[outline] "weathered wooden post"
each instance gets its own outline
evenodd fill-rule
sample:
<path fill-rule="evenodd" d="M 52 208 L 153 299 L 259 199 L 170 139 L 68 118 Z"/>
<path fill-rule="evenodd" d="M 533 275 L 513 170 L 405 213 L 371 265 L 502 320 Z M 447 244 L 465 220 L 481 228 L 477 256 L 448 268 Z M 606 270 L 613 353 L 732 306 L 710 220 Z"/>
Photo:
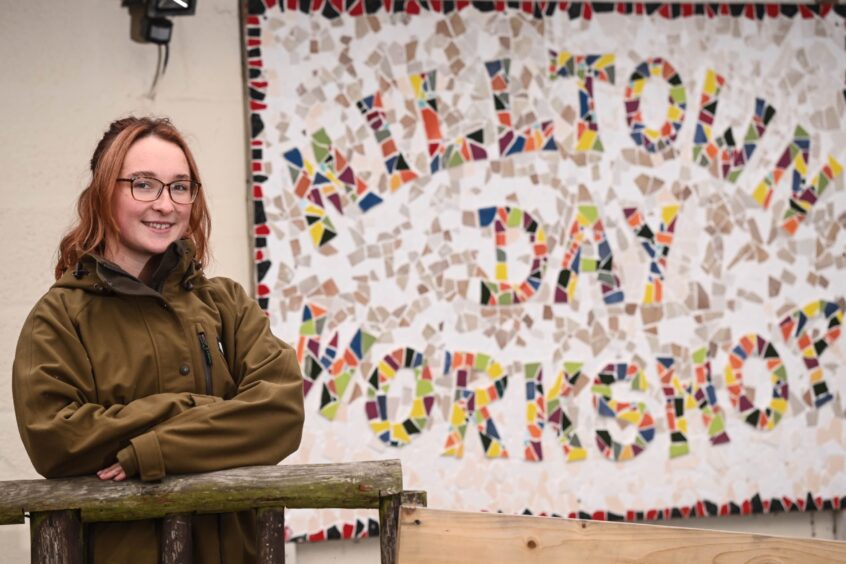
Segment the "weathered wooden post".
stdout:
<path fill-rule="evenodd" d="M 400 493 L 381 497 L 379 505 L 379 519 L 380 527 L 379 532 L 380 540 L 381 564 L 396 564 L 397 558 L 397 546 L 399 517 L 399 513 L 401 505 L 401 497 Z"/>
<path fill-rule="evenodd" d="M 179 513 L 165 516 L 162 529 L 161 550 L 160 564 L 193 564 L 193 556 L 191 513 Z"/>
<path fill-rule="evenodd" d="M 55 511 L 32 513 L 30 529 L 31 537 L 31 564 L 83 564 L 84 557 L 83 531 L 79 511 L 71 510 Z"/>
<path fill-rule="evenodd" d="M 398 541 L 400 510 L 401 506 L 420 506 L 425 507 L 427 503 L 427 496 L 425 491 L 404 491 L 399 493 L 380 497 L 379 513 L 380 527 L 380 540 L 381 560 L 382 564 L 396 564 L 398 551 Z"/>
<path fill-rule="evenodd" d="M 262 508 L 257 510 L 257 554 L 259 564 L 284 564 L 284 547 L 285 541 L 284 508 Z"/>

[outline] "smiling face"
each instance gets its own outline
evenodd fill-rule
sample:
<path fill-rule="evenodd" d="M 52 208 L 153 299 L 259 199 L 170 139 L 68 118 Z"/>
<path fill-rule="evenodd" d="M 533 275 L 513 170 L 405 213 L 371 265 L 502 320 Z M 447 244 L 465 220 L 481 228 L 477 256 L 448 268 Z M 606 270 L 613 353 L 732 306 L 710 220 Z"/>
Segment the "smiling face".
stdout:
<path fill-rule="evenodd" d="M 159 198 L 151 202 L 143 202 L 133 199 L 129 182 L 118 182 L 114 196 L 114 216 L 118 231 L 117 235 L 106 239 L 105 257 L 136 277 L 142 278 L 142 272 L 152 258 L 164 252 L 170 244 L 184 236 L 188 227 L 192 204 L 174 204 L 166 187 Z M 191 178 L 189 164 L 181 148 L 177 145 L 154 136 L 147 136 L 136 141 L 127 151 L 119 178 L 130 178 L 139 176 L 157 178 L 166 184 L 179 179 Z"/>

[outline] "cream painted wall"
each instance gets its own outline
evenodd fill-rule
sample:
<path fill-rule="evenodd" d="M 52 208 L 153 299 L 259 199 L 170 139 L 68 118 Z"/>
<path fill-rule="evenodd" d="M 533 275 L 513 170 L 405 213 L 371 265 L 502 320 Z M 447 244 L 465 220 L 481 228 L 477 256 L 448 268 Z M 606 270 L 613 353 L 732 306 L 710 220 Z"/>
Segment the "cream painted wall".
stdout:
<path fill-rule="evenodd" d="M 196 16 L 176 19 L 169 66 L 153 98 L 148 95 L 157 59 L 156 47 L 133 43 L 129 38 L 129 16 L 118 0 L 31 0 L 20 2 L 3 1 L 0 22 L 0 192 L 0 249 L 3 267 L 0 276 L 0 394 L 0 480 L 37 478 L 18 438 L 10 396 L 10 373 L 18 332 L 30 308 L 52 282 L 53 263 L 59 238 L 71 221 L 75 198 L 88 179 L 87 160 L 110 120 L 130 114 L 168 115 L 187 134 L 208 190 L 213 222 L 212 247 L 215 257 L 211 272 L 230 276 L 251 289 L 248 223 L 247 177 L 238 8 L 236 0 L 200 0 Z M 842 517 L 828 513 L 682 521 L 679 525 L 825 538 L 844 538 Z M 288 561 L 304 564 L 323 562 L 378 562 L 378 544 L 373 539 L 356 543 L 330 542 L 296 548 Z M 26 526 L 0 526 L 0 562 L 28 561 L 28 530 Z"/>
<path fill-rule="evenodd" d="M 168 115 L 188 138 L 202 174 L 212 213 L 212 273 L 224 274 L 251 288 L 246 177 L 246 154 L 238 2 L 234 0 L 200 0 L 196 16 L 176 19 L 168 69 L 153 97 L 148 96 L 157 61 L 157 47 L 132 42 L 129 37 L 130 17 L 119 0 L 29 0 L 20 3 L 3 0 L 0 21 L 0 160 L 0 251 L 5 268 L 0 271 L 0 440 L 0 480 L 37 478 L 19 439 L 11 403 L 10 374 L 18 332 L 34 302 L 50 287 L 57 244 L 72 219 L 76 197 L 89 178 L 87 163 L 99 138 L 113 119 L 132 114 Z M 0 527 L 0 562 L 28 562 L 27 527 Z"/>
<path fill-rule="evenodd" d="M 132 114 L 169 115 L 189 139 L 208 191 L 213 220 L 212 247 L 215 257 L 211 270 L 228 275 L 251 288 L 247 230 L 245 139 L 237 3 L 227 0 L 201 2 L 196 16 L 176 20 L 169 67 L 154 98 L 147 96 L 157 61 L 157 47 L 133 43 L 129 38 L 129 16 L 118 0 L 63 2 L 36 0 L 27 2 L 4 2 L 0 27 L 0 62 L 3 80 L 0 89 L 0 158 L 2 206 L 0 210 L 0 237 L 4 267 L 0 276 L 0 309 L 3 321 L 0 339 L 0 376 L 7 391 L 17 334 L 30 308 L 51 283 L 57 243 L 73 218 L 76 197 L 89 178 L 87 161 L 110 120 Z M 34 475 L 17 436 L 9 393 L 0 394 L 0 438 L 5 446 L 0 456 L 0 476 L 29 477 Z"/>

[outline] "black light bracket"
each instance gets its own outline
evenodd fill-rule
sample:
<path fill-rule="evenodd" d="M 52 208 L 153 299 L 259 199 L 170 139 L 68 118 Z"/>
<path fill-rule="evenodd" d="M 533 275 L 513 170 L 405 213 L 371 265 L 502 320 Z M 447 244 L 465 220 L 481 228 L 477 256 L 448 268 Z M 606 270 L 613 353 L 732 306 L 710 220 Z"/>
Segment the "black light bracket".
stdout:
<path fill-rule="evenodd" d="M 142 19 L 142 35 L 146 42 L 162 45 L 167 45 L 170 41 L 172 33 L 173 24 L 168 18 L 148 18 Z"/>
<path fill-rule="evenodd" d="M 132 40 L 141 43 L 151 43 L 161 45 L 169 44 L 172 34 L 173 24 L 168 18 L 174 16 L 180 16 L 195 15 L 197 0 L 121 0 L 121 5 L 128 8 L 131 20 L 130 35 Z"/>
<path fill-rule="evenodd" d="M 147 96 L 151 99 L 155 98 L 157 85 L 167 69 L 169 57 L 169 46 L 172 36 L 173 24 L 169 17 L 191 15 L 195 13 L 198 0 L 121 0 L 121 5 L 129 9 L 130 17 L 130 37 L 134 42 L 158 45 L 158 60 L 155 73 L 150 90 Z"/>

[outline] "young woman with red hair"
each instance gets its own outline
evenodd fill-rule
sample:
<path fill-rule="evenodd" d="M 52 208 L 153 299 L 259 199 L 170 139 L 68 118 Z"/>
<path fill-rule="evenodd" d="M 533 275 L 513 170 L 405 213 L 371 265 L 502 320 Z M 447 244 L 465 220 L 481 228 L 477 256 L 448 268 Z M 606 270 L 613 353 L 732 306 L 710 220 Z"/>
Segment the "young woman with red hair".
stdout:
<path fill-rule="evenodd" d="M 21 332 L 13 368 L 13 398 L 21 437 L 36 470 L 47 478 L 95 474 L 104 480 L 159 480 L 169 473 L 195 473 L 242 466 L 275 464 L 298 448 L 303 420 L 302 381 L 294 350 L 271 334 L 266 316 L 238 284 L 226 278 L 206 278 L 202 270 L 208 253 L 209 216 L 197 166 L 182 136 L 167 119 L 127 118 L 113 122 L 97 146 L 91 161 L 92 180 L 78 200 L 78 222 L 61 241 L 54 285 L 36 304 Z M 194 516 L 193 520 L 194 554 L 199 563 L 238 563 L 255 561 L 253 513 Z M 86 536 L 90 562 L 158 563 L 160 523 L 153 520 L 89 525 Z"/>

